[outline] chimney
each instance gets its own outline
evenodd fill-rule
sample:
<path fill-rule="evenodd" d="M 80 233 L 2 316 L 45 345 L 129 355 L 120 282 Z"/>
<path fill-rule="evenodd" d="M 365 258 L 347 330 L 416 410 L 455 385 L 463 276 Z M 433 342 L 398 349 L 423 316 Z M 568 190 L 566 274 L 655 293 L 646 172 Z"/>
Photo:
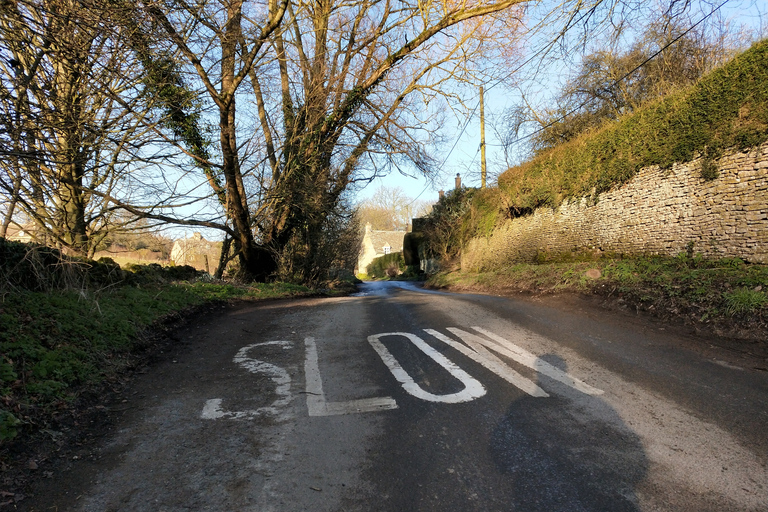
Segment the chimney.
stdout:
<path fill-rule="evenodd" d="M 443 198 L 445 193 L 444 190 L 441 190 L 437 193 L 439 193 L 439 199 L 442 199 Z"/>
<path fill-rule="evenodd" d="M 461 180 L 460 173 L 457 173 L 455 180 L 455 187 L 456 189 L 460 189 L 461 187 Z"/>

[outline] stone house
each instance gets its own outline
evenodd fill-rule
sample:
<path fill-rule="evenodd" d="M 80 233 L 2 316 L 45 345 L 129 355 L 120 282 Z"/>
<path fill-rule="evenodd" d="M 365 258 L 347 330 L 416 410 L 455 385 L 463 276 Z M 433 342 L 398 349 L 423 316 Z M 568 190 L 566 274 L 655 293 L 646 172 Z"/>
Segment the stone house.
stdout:
<path fill-rule="evenodd" d="M 34 233 L 36 229 L 35 225 L 31 223 L 23 225 L 18 225 L 12 222 L 7 229 L 5 237 L 8 240 L 28 243 L 34 241 Z"/>
<path fill-rule="evenodd" d="M 189 265 L 197 269 L 212 273 L 216 270 L 220 258 L 222 243 L 209 241 L 204 238 L 201 233 L 195 232 L 191 237 L 179 240 L 176 240 L 172 248 L 170 257 L 175 265 Z"/>
<path fill-rule="evenodd" d="M 356 273 L 365 273 L 368 265 L 376 258 L 391 253 L 403 251 L 403 242 L 406 231 L 386 231 L 372 230 L 369 222 L 366 226 L 364 237 L 363 237 L 357 265 Z"/>

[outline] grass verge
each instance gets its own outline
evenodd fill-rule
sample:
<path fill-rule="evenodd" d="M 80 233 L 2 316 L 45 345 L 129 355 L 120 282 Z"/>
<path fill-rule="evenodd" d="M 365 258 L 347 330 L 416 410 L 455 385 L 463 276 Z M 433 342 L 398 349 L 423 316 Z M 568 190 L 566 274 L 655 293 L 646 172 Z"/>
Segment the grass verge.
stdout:
<path fill-rule="evenodd" d="M 649 313 L 666 321 L 681 321 L 699 328 L 721 334 L 764 342 L 768 337 L 768 265 L 746 264 L 738 259 L 707 260 L 697 256 L 691 257 L 682 255 L 677 257 L 654 256 L 630 258 L 603 258 L 591 261 L 548 262 L 539 264 L 520 263 L 492 272 L 475 273 L 453 272 L 435 275 L 426 283 L 431 287 L 499 293 L 572 293 L 602 296 L 624 309 Z"/>
<path fill-rule="evenodd" d="M 18 290 L 5 294 L 0 302 L 0 435 L 0 443 L 49 426 L 59 415 L 66 414 L 81 394 L 109 382 L 131 365 L 135 353 L 145 347 L 144 332 L 153 325 L 181 312 L 208 302 L 235 299 L 269 299 L 311 294 L 309 289 L 291 284 L 275 283 L 240 286 L 224 283 L 194 281 L 114 287 L 98 292 L 82 290 L 60 290 L 49 292 Z"/>
<path fill-rule="evenodd" d="M 258 283 L 243 285 L 212 281 L 208 275 L 186 266 L 132 265 L 124 269 L 109 259 L 95 261 L 64 256 L 56 250 L 41 246 L 6 241 L 0 237 L 0 449 L 13 440 L 22 443 L 34 433 L 53 429 L 59 420 L 77 411 L 79 398 L 106 388 L 137 360 L 136 354 L 151 346 L 150 328 L 193 308 L 215 301 L 234 299 L 264 299 L 283 298 L 317 293 L 305 287 L 283 283 Z"/>

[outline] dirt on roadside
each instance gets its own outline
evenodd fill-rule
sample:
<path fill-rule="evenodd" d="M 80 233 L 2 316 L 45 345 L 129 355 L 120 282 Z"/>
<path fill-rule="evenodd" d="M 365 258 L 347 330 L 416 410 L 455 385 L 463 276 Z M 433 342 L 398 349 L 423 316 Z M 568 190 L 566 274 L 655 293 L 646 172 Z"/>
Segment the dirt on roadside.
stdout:
<path fill-rule="evenodd" d="M 52 478 L 66 469 L 72 461 L 97 459 L 99 441 L 111 431 L 116 423 L 128 409 L 126 398 L 135 377 L 152 371 L 153 366 L 172 357 L 178 350 L 184 350 L 185 344 L 177 334 L 192 318 L 222 310 L 223 304 L 209 303 L 166 317 L 152 328 L 142 333 L 141 338 L 136 345 L 137 351 L 129 355 L 123 372 L 100 386 L 81 389 L 76 400 L 72 403 L 62 404 L 61 410 L 45 424 L 35 425 L 30 433 L 0 445 L 0 510 L 27 510 L 26 503 L 30 492 L 37 482 Z"/>

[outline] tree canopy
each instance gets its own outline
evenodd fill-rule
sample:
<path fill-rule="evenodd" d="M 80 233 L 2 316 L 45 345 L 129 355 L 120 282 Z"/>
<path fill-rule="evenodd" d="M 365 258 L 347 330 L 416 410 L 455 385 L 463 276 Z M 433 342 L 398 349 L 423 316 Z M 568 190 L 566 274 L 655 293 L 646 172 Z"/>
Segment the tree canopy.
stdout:
<path fill-rule="evenodd" d="M 667 11 L 647 24 L 637 38 L 627 46 L 620 46 L 618 41 L 610 41 L 584 56 L 574 74 L 555 95 L 551 104 L 539 107 L 523 102 L 507 111 L 508 144 L 515 144 L 526 132 L 531 133 L 528 143 L 534 155 L 633 112 L 643 105 L 682 88 L 692 85 L 705 74 L 734 56 L 746 43 L 748 38 L 730 31 L 720 22 L 698 25 L 687 17 L 673 16 Z"/>
<path fill-rule="evenodd" d="M 243 278 L 264 280 L 276 277 L 305 282 L 320 281 L 331 267 L 348 260 L 337 252 L 353 250 L 359 220 L 350 205 L 350 188 L 392 171 L 434 173 L 444 117 L 452 109 L 465 109 L 465 91 L 481 83 L 508 78 L 512 64 L 540 26 L 557 27 L 546 44 L 554 45 L 572 31 L 587 31 L 641 11 L 645 3 L 638 0 L 564 0 L 560 2 L 534 2 L 530 0 L 416 0 L 202 0 L 192 3 L 174 0 L 113 0 L 99 4 L 83 0 L 16 0 L 1 4 L 0 99 L 6 116 L 0 137 L 3 160 L 0 189 L 11 204 L 5 218 L 10 219 L 16 204 L 53 236 L 55 243 L 81 253 L 90 252 L 121 210 L 137 218 L 219 229 L 225 234 L 225 248 L 231 243 Z M 669 0 L 670 10 L 689 3 Z M 596 69 L 613 60 L 595 60 Z"/>

